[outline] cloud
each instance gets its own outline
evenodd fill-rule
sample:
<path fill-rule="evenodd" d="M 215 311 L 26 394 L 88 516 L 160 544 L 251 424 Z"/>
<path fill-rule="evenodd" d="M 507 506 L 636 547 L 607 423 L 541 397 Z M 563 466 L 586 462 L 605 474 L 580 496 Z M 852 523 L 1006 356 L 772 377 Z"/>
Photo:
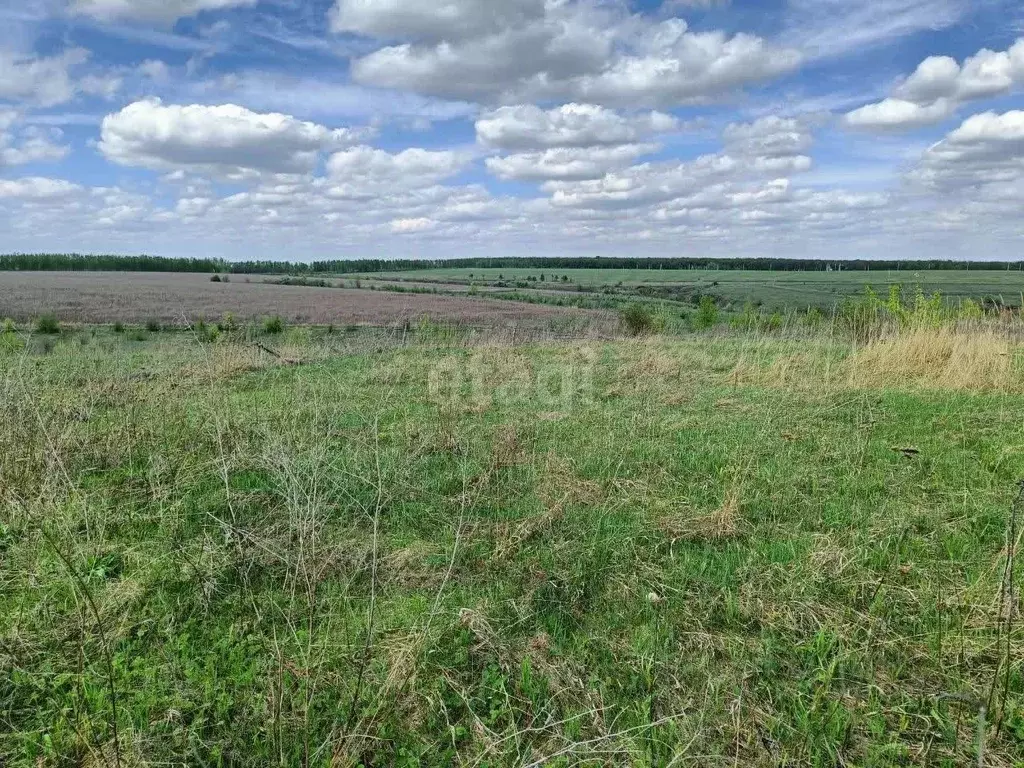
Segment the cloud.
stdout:
<path fill-rule="evenodd" d="M 337 0 L 330 14 L 331 29 L 335 32 L 349 32 L 382 39 L 406 39 L 418 42 L 436 42 L 457 40 L 489 34 L 543 17 L 545 9 L 545 0 L 438 0 L 434 2 L 419 0 Z"/>
<path fill-rule="evenodd" d="M 119 164 L 161 170 L 183 169 L 219 177 L 242 177 L 256 173 L 305 174 L 313 171 L 322 152 L 351 144 L 366 135 L 363 129 L 334 129 L 279 113 L 258 113 L 233 104 L 215 106 L 191 105 L 165 105 L 157 98 L 132 103 L 120 111 L 103 118 L 99 150 L 110 160 Z"/>
<path fill-rule="evenodd" d="M 648 144 L 627 144 L 613 147 L 570 147 L 549 149 L 541 152 L 515 154 L 502 157 L 487 158 L 485 162 L 487 169 L 496 176 L 505 180 L 531 181 L 596 179 L 615 169 L 627 167 L 639 157 L 657 150 L 659 146 Z"/>
<path fill-rule="evenodd" d="M 798 67 L 802 56 L 794 50 L 776 47 L 748 33 L 729 36 L 722 32 L 690 32 L 685 21 L 673 18 L 656 23 L 640 15 L 616 20 L 584 4 L 548 3 L 543 16 L 528 16 L 521 23 L 450 40 L 430 41 L 415 40 L 389 45 L 352 61 L 352 75 L 360 83 L 412 90 L 436 96 L 488 102 L 515 102 L 544 100 L 579 101 L 615 107 L 665 107 L 711 100 L 746 86 L 790 73 Z"/>
<path fill-rule="evenodd" d="M 81 191 L 81 186 L 65 180 L 40 177 L 28 177 L 10 180 L 0 179 L 0 199 L 19 199 L 25 201 L 37 201 L 58 199 L 67 197 Z"/>
<path fill-rule="evenodd" d="M 659 112 L 653 112 L 627 116 L 597 105 L 571 103 L 546 111 L 534 105 L 505 106 L 478 117 L 475 127 L 478 139 L 483 145 L 508 150 L 522 150 L 567 147 L 610 146 L 630 143 L 650 135 L 676 130 L 679 126 L 678 118 Z"/>
<path fill-rule="evenodd" d="M 578 179 L 555 179 L 545 183 L 542 188 L 551 194 L 551 202 L 555 207 L 616 210 L 649 206 L 702 195 L 708 190 L 722 190 L 723 185 L 745 183 L 748 179 L 768 176 L 788 188 L 786 176 L 808 170 L 813 162 L 805 153 L 811 148 L 812 137 L 806 124 L 798 119 L 767 116 L 751 123 L 737 123 L 727 126 L 723 132 L 723 151 L 717 154 L 707 154 L 690 161 L 669 161 L 616 168 L 599 177 L 579 175 Z"/>
<path fill-rule="evenodd" d="M 614 59 L 601 73 L 585 75 L 567 85 L 569 92 L 582 99 L 615 106 L 669 106 L 703 102 L 751 84 L 767 81 L 794 71 L 801 63 L 801 55 L 794 50 L 776 48 L 761 38 L 743 33 L 730 37 L 718 31 L 691 34 L 682 20 L 672 18 L 653 30 L 653 39 L 661 41 L 644 55 L 624 55 Z"/>
<path fill-rule="evenodd" d="M 391 222 L 390 226 L 392 232 L 403 234 L 413 234 L 431 230 L 437 227 L 438 222 L 429 218 L 422 217 L 418 218 L 412 218 L 396 219 Z"/>
<path fill-rule="evenodd" d="M 608 173 L 599 179 L 570 182 L 547 182 L 543 188 L 551 194 L 551 202 L 555 207 L 618 210 L 641 207 L 671 200 L 696 192 L 706 186 L 738 173 L 738 162 L 731 157 L 720 155 L 707 155 L 688 162 L 647 163 Z"/>
<path fill-rule="evenodd" d="M 542 20 L 524 27 L 511 27 L 489 35 L 451 42 L 446 41 L 434 44 L 404 44 L 385 47 L 352 61 L 352 76 L 358 83 L 414 91 L 443 98 L 475 101 L 528 100 L 514 97 L 549 82 L 560 84 L 601 68 L 612 50 L 604 31 L 573 23 L 560 24 Z"/>
<path fill-rule="evenodd" d="M 358 146 L 334 154 L 328 159 L 327 166 L 326 194 L 334 198 L 366 199 L 384 192 L 428 186 L 458 173 L 471 161 L 471 156 L 466 153 L 451 151 L 433 151 L 417 148 L 409 148 L 397 153 L 393 153 L 367 146 Z"/>
<path fill-rule="evenodd" d="M 103 21 L 122 20 L 136 20 L 169 25 L 178 19 L 197 15 L 205 11 L 217 11 L 235 7 L 256 5 L 257 0 L 72 0 L 69 10 L 73 13 L 92 17 Z"/>
<path fill-rule="evenodd" d="M 966 0 L 786 0 L 786 27 L 782 36 L 785 43 L 799 49 L 811 58 L 828 58 L 863 52 L 868 49 L 920 32 L 948 28 L 970 15 L 972 9 L 982 4 Z"/>
<path fill-rule="evenodd" d="M 942 98 L 925 107 L 913 102 L 896 98 L 888 98 L 880 102 L 870 104 L 850 112 L 844 118 L 845 124 L 852 128 L 876 131 L 900 131 L 934 124 L 950 117 L 955 112 L 955 104 L 948 99 Z"/>
<path fill-rule="evenodd" d="M 75 96 L 77 89 L 71 70 L 85 62 L 90 55 L 84 49 L 76 48 L 55 56 L 41 57 L 20 55 L 9 51 L 0 50 L 0 100 L 23 102 L 43 107 L 50 107 L 69 101 Z"/>
<path fill-rule="evenodd" d="M 170 70 L 167 64 L 161 60 L 149 59 L 142 62 L 138 68 L 139 74 L 146 78 L 159 83 L 163 83 L 169 80 L 170 74 Z"/>
<path fill-rule="evenodd" d="M 767 116 L 750 123 L 736 123 L 728 125 L 723 134 L 723 142 L 728 152 L 747 157 L 775 158 L 798 156 L 810 150 L 813 140 L 806 124 L 799 119 L 774 116 Z"/>
<path fill-rule="evenodd" d="M 867 130 L 906 130 L 938 123 L 952 116 L 960 105 L 971 101 L 1005 95 L 1024 85 L 1024 37 L 1007 50 L 1000 52 L 983 49 L 960 64 L 955 59 L 945 56 L 932 56 L 923 60 L 913 73 L 896 88 L 893 96 L 877 103 L 866 105 L 847 114 L 844 119 L 848 126 Z"/>
<path fill-rule="evenodd" d="M 37 162 L 54 162 L 64 159 L 70 152 L 70 148 L 65 145 L 60 145 L 51 140 L 51 134 L 35 129 L 30 128 L 22 132 L 20 139 L 17 143 L 12 135 L 4 132 L 0 132 L 0 168 Z M 60 135 L 59 130 L 56 135 Z"/>
<path fill-rule="evenodd" d="M 975 190 L 982 187 L 1017 182 L 1024 178 L 1024 111 L 1011 111 L 1001 114 L 990 111 L 970 117 L 941 141 L 930 147 L 924 154 L 919 164 L 910 174 L 911 179 L 936 187 Z"/>

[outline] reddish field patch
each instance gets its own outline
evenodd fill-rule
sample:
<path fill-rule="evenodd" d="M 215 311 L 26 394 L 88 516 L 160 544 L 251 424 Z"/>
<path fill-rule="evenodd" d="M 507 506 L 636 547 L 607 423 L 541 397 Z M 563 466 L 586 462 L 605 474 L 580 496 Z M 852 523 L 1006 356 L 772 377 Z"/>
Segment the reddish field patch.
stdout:
<path fill-rule="evenodd" d="M 77 272 L 0 272 L 0 316 L 24 321 L 52 311 L 63 322 L 96 323 L 122 322 L 135 324 L 153 320 L 166 324 L 184 325 L 199 318 L 214 320 L 231 311 L 240 322 L 277 315 L 292 323 L 329 324 L 393 325 L 427 316 L 438 322 L 459 322 L 476 326 L 516 326 L 539 327 L 566 322 L 608 321 L 610 313 L 478 298 L 392 293 L 363 290 L 285 286 L 262 282 L 264 277 L 232 276 L 230 283 L 213 283 L 207 274 Z"/>

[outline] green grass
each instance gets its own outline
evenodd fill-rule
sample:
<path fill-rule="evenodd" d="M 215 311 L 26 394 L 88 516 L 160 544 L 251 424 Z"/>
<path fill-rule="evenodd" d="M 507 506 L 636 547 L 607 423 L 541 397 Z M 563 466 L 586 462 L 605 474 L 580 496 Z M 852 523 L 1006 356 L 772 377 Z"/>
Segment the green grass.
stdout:
<path fill-rule="evenodd" d="M 1017 271 L 940 271 L 936 270 L 914 271 L 785 272 L 717 270 L 668 270 L 570 269 L 548 272 L 538 269 L 435 269 L 429 270 L 362 275 L 363 280 L 370 277 L 387 280 L 476 282 L 482 285 L 503 281 L 510 284 L 525 281 L 530 277 L 539 279 L 528 283 L 530 288 L 576 290 L 577 286 L 598 290 L 618 288 L 627 293 L 668 289 L 664 297 L 670 297 L 674 288 L 689 299 L 706 292 L 726 302 L 741 304 L 749 300 L 771 309 L 814 306 L 828 311 L 845 298 L 863 295 L 865 286 L 872 286 L 884 295 L 889 285 L 902 285 L 906 293 L 911 293 L 918 284 L 928 294 L 938 291 L 951 300 L 967 298 L 1001 298 L 1008 306 L 1020 306 L 1024 283 L 1024 273 Z M 563 274 L 571 279 L 568 283 L 561 281 Z M 547 278 L 543 283 L 539 281 L 541 273 Z"/>
<path fill-rule="evenodd" d="M 776 339 L 740 334 L 634 341 L 473 347 L 431 334 L 406 349 L 381 339 L 292 328 L 273 339 L 303 365 L 289 365 L 225 336 L 205 345 L 186 333 L 158 333 L 141 343 L 101 331 L 86 347 L 63 338 L 49 354 L 0 348 L 0 749 L 8 766 L 114 764 L 116 728 L 120 765 L 670 765 L 977 765 L 978 701 L 985 702 L 983 765 L 1009 765 L 1024 759 L 1021 629 L 1000 635 L 1005 544 L 1017 479 L 1024 476 L 1019 388 L 961 393 L 915 387 L 854 389 L 804 373 L 783 386 L 736 371 L 771 372 L 782 361 L 802 361 L 808 371 L 849 365 L 850 345 L 826 338 Z"/>

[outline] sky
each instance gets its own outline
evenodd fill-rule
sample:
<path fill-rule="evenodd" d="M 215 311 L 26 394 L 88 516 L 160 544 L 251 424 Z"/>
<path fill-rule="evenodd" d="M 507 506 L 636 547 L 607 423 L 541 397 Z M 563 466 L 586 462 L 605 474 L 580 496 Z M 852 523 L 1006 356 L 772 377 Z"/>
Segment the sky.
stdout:
<path fill-rule="evenodd" d="M 0 252 L 89 252 L 304 261 L 337 258 L 448 258 L 478 256 L 619 256 L 1024 259 L 1024 5 L 1018 0 L 0 0 Z"/>

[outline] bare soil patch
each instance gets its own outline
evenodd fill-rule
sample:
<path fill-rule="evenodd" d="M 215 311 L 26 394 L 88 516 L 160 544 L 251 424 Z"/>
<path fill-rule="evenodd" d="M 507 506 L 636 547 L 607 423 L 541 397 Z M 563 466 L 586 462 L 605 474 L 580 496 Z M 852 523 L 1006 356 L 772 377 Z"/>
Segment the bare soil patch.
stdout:
<path fill-rule="evenodd" d="M 542 327 L 561 321 L 607 321 L 612 315 L 595 311 L 477 298 L 277 285 L 263 282 L 262 276 L 231 276 L 229 283 L 211 283 L 209 274 L 77 272 L 0 272 L 0 316 L 24 321 L 52 311 L 61 321 L 87 323 L 142 323 L 149 320 L 181 325 L 199 318 L 214 320 L 230 312 L 241 322 L 276 315 L 292 323 L 327 324 L 392 325 L 425 317 L 440 322 L 458 322 L 476 326 L 507 326 Z"/>

